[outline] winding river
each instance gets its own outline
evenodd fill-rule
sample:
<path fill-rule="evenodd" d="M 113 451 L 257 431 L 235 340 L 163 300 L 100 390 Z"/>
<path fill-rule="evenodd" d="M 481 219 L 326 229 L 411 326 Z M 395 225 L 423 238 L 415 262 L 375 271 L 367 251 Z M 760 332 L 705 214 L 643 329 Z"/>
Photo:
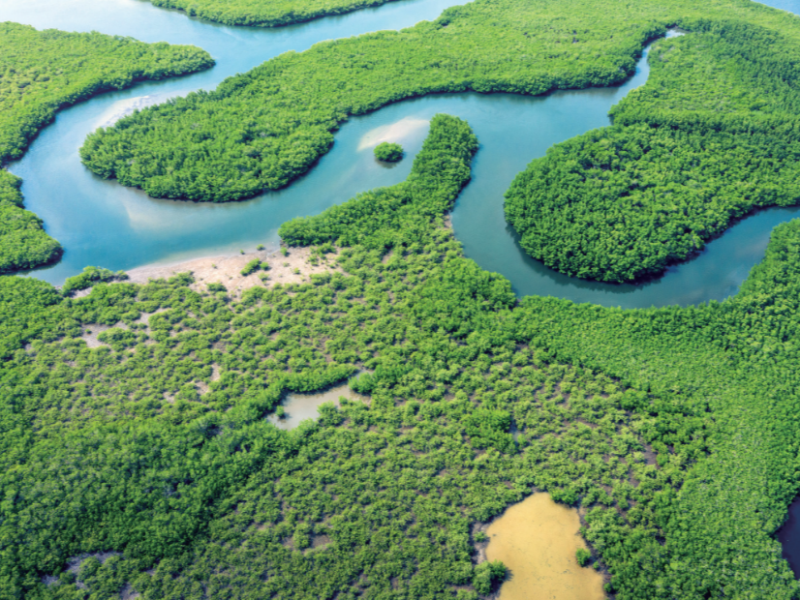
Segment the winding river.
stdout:
<path fill-rule="evenodd" d="M 694 259 L 669 270 L 662 278 L 637 286 L 593 283 L 565 276 L 524 255 L 503 216 L 503 195 L 516 174 L 552 145 L 609 123 L 608 110 L 632 89 L 645 83 L 648 72 L 645 53 L 634 76 L 620 87 L 557 92 L 540 98 L 500 94 L 441 94 L 398 103 L 362 117 L 353 118 L 336 133 L 334 148 L 304 177 L 283 190 L 238 203 L 215 205 L 150 199 L 145 194 L 93 176 L 81 165 L 77 151 L 88 133 L 133 109 L 198 89 L 213 89 L 224 78 L 247 70 L 287 50 L 304 50 L 317 42 L 383 29 L 398 29 L 437 17 L 445 7 L 463 3 L 456 0 L 405 0 L 351 14 L 273 30 L 219 26 L 135 0 L 0 0 L 0 19 L 50 28 L 131 36 L 144 41 L 196 45 L 209 51 L 218 63 L 212 70 L 183 78 L 139 85 L 121 92 L 104 94 L 59 113 L 56 122 L 42 131 L 22 160 L 10 164 L 10 170 L 24 179 L 25 206 L 43 218 L 47 231 L 62 243 L 66 253 L 58 264 L 31 274 L 57 285 L 89 264 L 119 270 L 154 263 L 172 263 L 195 257 L 251 250 L 258 244 L 277 245 L 279 224 L 296 216 L 317 214 L 370 188 L 395 184 L 406 178 L 434 113 L 445 112 L 468 120 L 482 144 L 473 164 L 473 180 L 460 195 L 452 215 L 453 228 L 467 256 L 486 269 L 506 275 L 519 295 L 552 295 L 579 302 L 631 308 L 721 300 L 735 293 L 751 268 L 761 260 L 773 227 L 796 216 L 797 208 L 764 210 L 738 223 Z M 370 150 L 383 139 L 403 143 L 408 158 L 390 168 L 375 161 Z M 800 10 L 798 0 L 773 0 L 777 9 Z"/>

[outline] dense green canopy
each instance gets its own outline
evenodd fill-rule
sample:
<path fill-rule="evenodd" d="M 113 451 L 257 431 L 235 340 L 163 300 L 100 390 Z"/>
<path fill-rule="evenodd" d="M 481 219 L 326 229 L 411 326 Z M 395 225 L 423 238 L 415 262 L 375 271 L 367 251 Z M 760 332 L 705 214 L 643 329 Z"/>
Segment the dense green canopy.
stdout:
<path fill-rule="evenodd" d="M 149 0 L 156 6 L 181 10 L 190 15 L 229 25 L 237 25 L 267 27 L 281 26 L 306 21 L 325 16 L 342 14 L 360 9 L 379 6 L 392 0 Z"/>
<path fill-rule="evenodd" d="M 22 196 L 19 190 L 22 180 L 0 168 L 0 273 L 37 267 L 61 257 L 62 249 L 59 243 L 44 232 L 42 222 L 36 215 L 22 208 Z"/>
<path fill-rule="evenodd" d="M 375 157 L 379 160 L 387 162 L 396 162 L 402 159 L 403 155 L 403 150 L 402 146 L 396 143 L 382 142 L 375 147 L 374 152 Z"/>

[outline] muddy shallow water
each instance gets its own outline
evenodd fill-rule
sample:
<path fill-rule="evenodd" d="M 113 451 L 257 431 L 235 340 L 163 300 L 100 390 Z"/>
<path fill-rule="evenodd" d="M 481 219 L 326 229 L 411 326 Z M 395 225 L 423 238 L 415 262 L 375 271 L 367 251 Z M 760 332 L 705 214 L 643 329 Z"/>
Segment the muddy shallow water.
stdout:
<path fill-rule="evenodd" d="M 327 402 L 333 402 L 336 406 L 340 405 L 339 398 L 343 396 L 346 400 L 368 402 L 368 398 L 354 392 L 348 385 L 346 384 L 330 388 L 322 392 L 314 394 L 289 393 L 282 404 L 285 411 L 285 418 L 280 418 L 275 414 L 269 415 L 268 420 L 281 429 L 288 430 L 294 429 L 304 420 L 318 418 L 318 407 Z"/>
<path fill-rule="evenodd" d="M 579 534 L 580 520 L 576 510 L 554 502 L 547 493 L 537 493 L 507 509 L 503 515 L 493 521 L 486 532 L 490 539 L 486 552 L 488 560 L 501 560 L 510 570 L 509 579 L 501 585 L 499 600 L 601 600 L 605 598 L 602 575 L 590 567 L 579 567 L 576 558 L 576 550 L 587 546 Z"/>

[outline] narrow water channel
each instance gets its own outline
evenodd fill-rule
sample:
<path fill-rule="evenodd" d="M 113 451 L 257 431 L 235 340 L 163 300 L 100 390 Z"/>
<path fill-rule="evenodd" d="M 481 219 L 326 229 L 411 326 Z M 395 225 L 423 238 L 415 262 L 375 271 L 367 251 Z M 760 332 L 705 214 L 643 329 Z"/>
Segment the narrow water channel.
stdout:
<path fill-rule="evenodd" d="M 438 16 L 445 7 L 461 3 L 454 0 L 401 0 L 381 7 L 276 30 L 220 26 L 157 8 L 141 0 L 0 0 L 0 18 L 45 27 L 134 36 L 140 40 L 195 44 L 210 51 L 218 65 L 206 72 L 180 79 L 141 85 L 121 92 L 102 95 L 60 113 L 55 123 L 44 129 L 25 156 L 9 168 L 24 179 L 25 206 L 43 218 L 48 232 L 65 246 L 65 256 L 58 264 L 31 274 L 58 285 L 90 263 L 116 270 L 255 248 L 259 244 L 277 244 L 279 224 L 296 216 L 317 214 L 370 188 L 396 184 L 405 178 L 427 132 L 428 122 L 435 113 L 446 112 L 468 120 L 482 145 L 473 165 L 473 179 L 459 198 L 451 218 L 455 233 L 464 246 L 465 254 L 486 269 L 506 275 L 519 295 L 550 295 L 581 302 L 630 308 L 719 301 L 736 292 L 751 268 L 761 260 L 773 226 L 796 216 L 796 208 L 767 210 L 743 220 L 693 260 L 670 269 L 664 277 L 638 286 L 591 283 L 559 274 L 523 254 L 503 215 L 503 195 L 516 174 L 552 145 L 609 123 L 608 110 L 632 89 L 646 82 L 648 71 L 645 53 L 633 78 L 620 87 L 558 92 L 538 98 L 501 94 L 442 94 L 399 103 L 351 120 L 336 134 L 335 146 L 307 175 L 286 189 L 241 202 L 219 205 L 150 199 L 145 193 L 94 177 L 81 164 L 77 153 L 87 134 L 133 108 L 199 89 L 212 89 L 225 77 L 247 70 L 288 49 L 304 50 L 316 42 L 385 28 L 397 29 Z M 370 149 L 383 139 L 398 141 L 407 149 L 407 158 L 393 169 L 374 161 Z M 795 0 L 776 0 L 791 5 Z"/>

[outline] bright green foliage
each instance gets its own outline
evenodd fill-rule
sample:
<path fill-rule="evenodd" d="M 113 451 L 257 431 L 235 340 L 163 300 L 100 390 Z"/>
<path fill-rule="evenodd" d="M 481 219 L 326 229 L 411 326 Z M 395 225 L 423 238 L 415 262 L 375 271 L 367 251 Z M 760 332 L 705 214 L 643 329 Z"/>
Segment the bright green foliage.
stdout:
<path fill-rule="evenodd" d="M 86 266 L 83 270 L 81 274 L 68 278 L 65 282 L 62 288 L 62 293 L 66 296 L 72 295 L 74 292 L 87 289 L 98 283 L 116 281 L 122 281 L 128 278 L 127 274 L 123 270 L 115 273 L 107 269 L 90 266 Z"/>
<path fill-rule="evenodd" d="M 490 562 L 484 562 L 476 567 L 473 579 L 473 585 L 476 591 L 482 595 L 489 595 L 506 577 L 508 572 L 505 566 L 499 561 L 494 561 Z"/>
<path fill-rule="evenodd" d="M 263 262 L 259 259 L 255 258 L 248 262 L 245 266 L 241 271 L 241 276 L 247 276 L 260 270 L 269 268 L 268 263 Z"/>
<path fill-rule="evenodd" d="M 7 171 L 0 169 L 0 273 L 37 267 L 61 257 L 62 249 L 59 243 L 44 232 L 41 219 L 32 213 L 22 208 L 22 197 L 19 191 L 21 180 Z"/>
<path fill-rule="evenodd" d="M 576 560 L 579 566 L 583 567 L 587 565 L 591 559 L 591 553 L 584 548 L 579 548 L 576 552 Z"/>
<path fill-rule="evenodd" d="M 230 300 L 223 289 L 193 292 L 187 275 L 142 286 L 98 283 L 88 297 L 72 301 L 37 281 L 0 277 L 0 485 L 8 492 L 0 510 L 1 583 L 8 594 L 48 597 L 81 594 L 64 561 L 83 552 L 118 551 L 122 555 L 85 559 L 76 580 L 101 596 L 129 589 L 148 599 L 184 598 L 203 593 L 239 598 L 400 597 L 474 599 L 503 580 L 501 565 L 473 565 L 470 530 L 539 488 L 558 501 L 586 508 L 586 537 L 612 577 L 609 587 L 620 600 L 745 597 L 790 600 L 799 588 L 771 536 L 798 486 L 800 448 L 796 332 L 800 294 L 800 222 L 777 228 L 766 259 L 734 300 L 697 307 L 624 312 L 534 296 L 517 305 L 508 282 L 467 260 L 441 220 L 464 181 L 475 140 L 463 121 L 438 115 L 407 182 L 286 226 L 302 235 L 339 241 L 338 272 L 305 285 L 249 289 L 239 301 Z M 371 397 L 369 406 L 356 401 L 322 407 L 318 421 L 288 433 L 276 430 L 262 418 L 277 408 L 285 391 L 311 391 L 351 377 L 366 369 L 351 385 Z M 99 326 L 108 326 L 92 350 L 79 338 Z M 39 576 L 56 575 L 62 584 L 47 588 Z M 404 201 L 375 204 L 384 194 Z"/>
<path fill-rule="evenodd" d="M 102 597 L 133 590 L 145 598 L 476 598 L 501 580 L 504 567 L 473 564 L 470 530 L 537 489 L 585 510 L 585 536 L 612 577 L 607 589 L 620 600 L 722 598 L 794 600 L 800 591 L 772 536 L 800 485 L 800 344 L 800 221 L 776 228 L 765 259 L 733 299 L 696 307 L 624 311 L 534 296 L 517 303 L 508 282 L 467 260 L 441 219 L 466 181 L 476 141 L 463 121 L 438 115 L 406 183 L 371 192 L 313 218 L 291 221 L 282 230 L 288 244 L 337 243 L 339 271 L 303 285 L 250 289 L 236 302 L 222 289 L 194 292 L 186 275 L 141 286 L 99 283 L 86 299 L 61 298 L 50 286 L 34 281 L 0 277 L 0 489 L 0 588 L 6 596 L 60 598 L 85 595 L 66 568 L 66 558 L 85 552 L 118 551 L 118 556 L 85 559 L 77 581 Z M 290 432 L 279 432 L 263 419 L 287 392 L 319 389 L 367 370 L 350 384 L 371 401 L 324 406 L 317 421 Z M 681 19 L 646 2 L 596 5 L 556 2 L 546 7 L 553 14 L 593 21 L 602 33 L 606 16 L 616 44 L 640 16 L 651 32 Z M 720 139 L 755 140 L 784 116 L 746 121 L 710 109 L 700 115 L 719 124 Z M 793 39 L 800 38 L 798 21 L 750 2 L 735 2 L 749 27 L 771 23 Z M 446 26 L 426 24 L 390 38 L 417 35 L 418 55 L 425 56 L 422 43 L 458 33 L 458 18 Z M 617 127 L 640 132 L 650 125 L 622 109 L 648 98 L 647 88 L 619 107 Z M 498 78 L 503 77 L 503 11 L 474 27 L 494 27 Z M 663 116 L 693 99 L 680 83 L 665 87 Z M 728 153 L 736 170 L 747 167 L 729 143 L 705 148 Z M 102 325 L 101 348 L 91 349 L 79 338 Z M 692 54 L 697 64 L 718 65 L 715 41 L 706 55 Z M 579 51 L 581 31 L 563 27 L 577 42 L 551 51 Z M 695 22 L 695 33 L 677 42 L 719 35 Z M 761 174 L 775 157 L 756 155 L 754 173 Z M 539 5 L 519 7 L 520 27 Z M 688 136 L 693 127 L 676 124 L 670 135 Z M 58 576 L 62 585 L 46 587 L 42 575 Z M 322 45 L 312 55 L 356 42 Z M 479 1 L 455 15 L 489 8 Z M 643 40 L 631 34 L 630 58 Z M 763 79 L 773 81 L 766 61 Z"/>
<path fill-rule="evenodd" d="M 149 0 L 156 6 L 183 10 L 190 15 L 229 25 L 237 25 L 267 27 L 282 26 L 306 21 L 325 16 L 342 14 L 360 9 L 379 6 L 392 0 L 182 0 Z"/>
<path fill-rule="evenodd" d="M 375 147 L 374 152 L 375 157 L 379 160 L 387 162 L 397 162 L 401 160 L 403 156 L 403 149 L 399 144 L 386 142 L 382 142 Z"/>
<path fill-rule="evenodd" d="M 646 86 L 630 93 L 612 112 L 616 124 L 558 145 L 517 177 L 507 194 L 506 216 L 521 236 L 521 245 L 530 255 L 569 275 L 606 281 L 627 281 L 663 272 L 670 263 L 686 259 L 727 228 L 731 221 L 761 207 L 793 205 L 800 199 L 798 120 L 800 89 L 795 67 L 800 57 L 800 43 L 762 27 L 736 22 L 708 23 L 685 22 L 692 34 L 655 43 L 650 54 L 651 74 Z"/>
<path fill-rule="evenodd" d="M 128 38 L 106 36 L 96 33 L 67 33 L 54 30 L 38 31 L 29 26 L 6 22 L 0 24 L 0 167 L 9 160 L 21 157 L 30 142 L 40 129 L 52 120 L 57 110 L 106 90 L 120 89 L 142 79 L 157 79 L 186 73 L 210 67 L 214 62 L 206 52 L 193 47 L 141 43 Z M 63 251 L 60 244 L 44 232 L 41 220 L 34 214 L 24 210 L 19 190 L 20 180 L 4 170 L 0 169 L 0 273 L 37 267 L 58 259 Z"/>
<path fill-rule="evenodd" d="M 375 219 L 354 219 L 355 239 L 385 240 L 379 244 L 347 244 L 335 257 L 342 271 L 303 285 L 251 288 L 236 302 L 222 290 L 192 291 L 188 274 L 144 285 L 99 283 L 81 300 L 60 297 L 51 287 L 33 280 L 0 277 L 0 484 L 7 494 L 0 508 L 0 573 L 4 594 L 48 598 L 81 595 L 77 582 L 103 597 L 128 589 L 147 599 L 185 598 L 204 593 L 239 598 L 474 598 L 501 583 L 506 569 L 496 562 L 473 566 L 470 530 L 537 489 L 592 509 L 591 533 L 595 540 L 626 539 L 626 555 L 607 543 L 597 550 L 625 587 L 639 581 L 627 571 L 641 551 L 650 556 L 664 530 L 663 515 L 680 488 L 689 467 L 706 456 L 706 405 L 684 405 L 673 391 L 656 395 L 628 388 L 598 372 L 557 360 L 549 350 L 538 348 L 507 281 L 467 261 L 441 219 L 465 181 L 476 140 L 463 121 L 438 115 L 407 182 L 385 193 L 409 199 L 382 208 L 422 215 L 407 225 L 372 206 Z M 353 376 L 356 370 L 368 370 L 351 384 L 371 396 L 369 404 L 346 402 L 321 408 L 319 420 L 290 432 L 278 431 L 262 417 L 277 408 L 284 392 L 320 389 Z M 309 230 L 334 229 L 362 198 L 337 211 L 305 221 Z M 122 553 L 85 558 L 76 576 L 65 570 L 68 557 L 100 551 Z M 80 337 L 101 328 L 99 348 L 89 348 Z M 42 575 L 58 576 L 61 585 L 47 587 Z M 665 558 L 653 563 L 665 578 Z M 513 421 L 521 433 L 516 441 L 509 431 Z"/>

